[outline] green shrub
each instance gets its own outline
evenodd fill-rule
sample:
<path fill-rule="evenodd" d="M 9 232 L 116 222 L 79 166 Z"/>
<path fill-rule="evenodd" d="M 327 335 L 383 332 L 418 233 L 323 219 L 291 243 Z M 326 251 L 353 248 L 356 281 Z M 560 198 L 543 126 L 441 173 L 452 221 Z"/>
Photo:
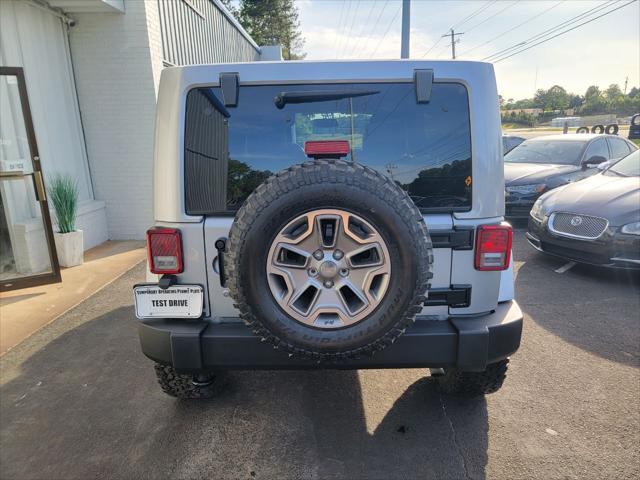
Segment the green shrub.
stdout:
<path fill-rule="evenodd" d="M 49 186 L 50 197 L 54 207 L 58 224 L 58 229 L 59 233 L 69 233 L 75 231 L 76 211 L 77 213 L 78 188 L 77 181 L 67 175 L 57 174 L 50 179 Z"/>

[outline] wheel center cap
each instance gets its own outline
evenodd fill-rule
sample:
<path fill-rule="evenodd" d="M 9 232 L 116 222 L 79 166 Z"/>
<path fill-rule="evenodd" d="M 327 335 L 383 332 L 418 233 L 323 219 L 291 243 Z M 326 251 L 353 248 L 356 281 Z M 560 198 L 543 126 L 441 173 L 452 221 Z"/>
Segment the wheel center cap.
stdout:
<path fill-rule="evenodd" d="M 332 279 L 337 275 L 338 271 L 338 266 L 334 262 L 330 261 L 325 261 L 320 265 L 319 270 L 320 275 L 324 278 L 328 279 Z"/>

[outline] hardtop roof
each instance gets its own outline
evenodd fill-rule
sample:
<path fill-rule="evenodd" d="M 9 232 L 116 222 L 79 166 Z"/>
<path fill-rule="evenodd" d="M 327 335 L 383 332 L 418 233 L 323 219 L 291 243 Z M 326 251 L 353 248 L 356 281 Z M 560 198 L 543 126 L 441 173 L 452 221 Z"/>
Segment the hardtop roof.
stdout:
<path fill-rule="evenodd" d="M 179 76 L 183 85 L 191 85 L 199 83 L 206 79 L 207 83 L 217 84 L 219 73 L 238 73 L 241 83 L 281 82 L 318 83 L 325 81 L 409 81 L 413 79 L 413 72 L 417 69 L 434 69 L 434 80 L 461 80 L 468 84 L 490 84 L 495 88 L 495 77 L 492 64 L 485 62 L 461 60 L 433 60 L 393 59 L 391 60 L 373 60 L 267 61 L 182 66 L 164 68 L 162 75 Z"/>

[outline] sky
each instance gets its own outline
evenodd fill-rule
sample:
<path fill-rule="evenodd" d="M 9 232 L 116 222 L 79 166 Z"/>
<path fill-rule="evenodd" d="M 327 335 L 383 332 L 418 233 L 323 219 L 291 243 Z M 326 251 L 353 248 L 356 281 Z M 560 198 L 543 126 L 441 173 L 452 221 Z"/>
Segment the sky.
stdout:
<path fill-rule="evenodd" d="M 572 92 L 583 95 L 589 85 L 597 85 L 604 89 L 615 82 L 623 89 L 628 76 L 628 89 L 640 85 L 640 0 L 563 35 L 495 64 L 499 93 L 506 99 L 531 98 L 536 89 L 560 85 Z M 411 5 L 411 58 L 451 58 L 450 40 L 440 37 L 453 26 L 456 32 L 463 32 L 456 47 L 458 59 L 480 60 L 527 40 L 591 9 L 601 8 L 590 15 L 596 16 L 623 5 L 629 0 L 412 0 Z M 297 0 L 305 50 L 308 60 L 333 59 L 400 58 L 401 0 Z M 571 27 L 593 18 L 585 15 Z M 525 48 L 537 42 L 533 40 L 518 48 Z"/>

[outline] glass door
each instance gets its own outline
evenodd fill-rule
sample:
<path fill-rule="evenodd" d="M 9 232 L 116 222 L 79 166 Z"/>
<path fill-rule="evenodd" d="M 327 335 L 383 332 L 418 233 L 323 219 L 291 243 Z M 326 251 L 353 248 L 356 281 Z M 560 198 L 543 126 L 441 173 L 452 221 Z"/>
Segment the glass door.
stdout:
<path fill-rule="evenodd" d="M 22 68 L 12 67 L 0 67 L 0 162 L 0 291 L 16 289 L 61 281 L 46 193 Z"/>

